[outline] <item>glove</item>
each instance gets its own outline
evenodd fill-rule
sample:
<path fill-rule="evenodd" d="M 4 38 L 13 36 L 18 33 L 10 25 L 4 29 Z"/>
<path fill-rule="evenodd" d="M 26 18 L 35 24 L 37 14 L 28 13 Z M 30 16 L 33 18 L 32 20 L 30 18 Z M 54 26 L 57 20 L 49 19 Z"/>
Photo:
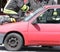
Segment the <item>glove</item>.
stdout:
<path fill-rule="evenodd" d="M 12 22 L 16 22 L 16 19 L 14 18 L 10 18 L 11 23 Z"/>
<path fill-rule="evenodd" d="M 21 9 L 23 12 L 27 12 L 29 10 L 29 6 L 25 5 L 24 4 L 21 8 Z"/>
<path fill-rule="evenodd" d="M 4 17 L 0 17 L 0 23 L 1 25 L 6 22 L 13 23 L 11 22 L 16 22 L 16 19 L 14 18 Z"/>

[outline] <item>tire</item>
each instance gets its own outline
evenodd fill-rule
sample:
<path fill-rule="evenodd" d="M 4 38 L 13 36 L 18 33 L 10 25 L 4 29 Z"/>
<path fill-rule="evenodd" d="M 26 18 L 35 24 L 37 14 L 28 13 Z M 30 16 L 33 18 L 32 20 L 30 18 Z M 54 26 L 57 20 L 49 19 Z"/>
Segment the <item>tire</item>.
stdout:
<path fill-rule="evenodd" d="M 13 51 L 17 51 L 22 48 L 23 44 L 23 39 L 21 35 L 17 33 L 11 33 L 7 35 L 4 41 L 4 45 L 7 50 Z"/>

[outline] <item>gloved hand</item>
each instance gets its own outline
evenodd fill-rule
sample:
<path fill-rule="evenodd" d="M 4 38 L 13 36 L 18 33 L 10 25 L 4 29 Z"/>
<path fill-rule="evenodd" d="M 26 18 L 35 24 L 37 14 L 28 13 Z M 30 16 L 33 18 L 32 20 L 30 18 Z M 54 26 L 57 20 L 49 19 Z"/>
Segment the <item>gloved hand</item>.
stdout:
<path fill-rule="evenodd" d="M 14 18 L 10 18 L 10 22 L 14 22 L 15 24 L 16 20 L 15 18 Z"/>
<path fill-rule="evenodd" d="M 16 22 L 16 19 L 15 18 L 5 17 L 0 17 L 0 24 L 2 24 L 6 22 L 10 23 L 15 22 Z"/>
<path fill-rule="evenodd" d="M 29 6 L 25 5 L 24 4 L 21 8 L 21 9 L 23 12 L 27 12 L 29 10 Z"/>

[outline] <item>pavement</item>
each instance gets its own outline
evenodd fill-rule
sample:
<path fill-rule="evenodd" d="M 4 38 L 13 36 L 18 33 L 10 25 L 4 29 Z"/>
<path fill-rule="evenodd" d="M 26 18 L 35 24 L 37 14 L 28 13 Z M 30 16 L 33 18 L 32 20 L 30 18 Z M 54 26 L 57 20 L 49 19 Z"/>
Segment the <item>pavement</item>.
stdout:
<path fill-rule="evenodd" d="M 7 51 L 4 47 L 4 45 L 0 45 L 0 52 L 60 52 L 60 46 L 54 46 L 53 48 L 43 47 L 23 47 L 21 50 L 17 51 Z"/>

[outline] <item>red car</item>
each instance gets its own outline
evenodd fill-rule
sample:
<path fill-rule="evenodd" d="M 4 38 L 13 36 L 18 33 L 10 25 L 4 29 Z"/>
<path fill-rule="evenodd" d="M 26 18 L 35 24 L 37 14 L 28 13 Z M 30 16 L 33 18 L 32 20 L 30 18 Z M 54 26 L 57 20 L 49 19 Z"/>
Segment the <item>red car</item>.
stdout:
<path fill-rule="evenodd" d="M 59 46 L 60 44 L 60 5 L 46 5 L 48 6 L 41 7 L 34 12 L 29 15 L 30 16 L 25 17 L 22 21 L 14 23 L 9 23 L 1 25 L 0 26 L 0 44 L 4 44 L 5 48 L 8 50 L 17 50 L 21 49 L 22 46 L 33 46 L 37 45 L 50 46 L 57 46 L 55 45 Z"/>

